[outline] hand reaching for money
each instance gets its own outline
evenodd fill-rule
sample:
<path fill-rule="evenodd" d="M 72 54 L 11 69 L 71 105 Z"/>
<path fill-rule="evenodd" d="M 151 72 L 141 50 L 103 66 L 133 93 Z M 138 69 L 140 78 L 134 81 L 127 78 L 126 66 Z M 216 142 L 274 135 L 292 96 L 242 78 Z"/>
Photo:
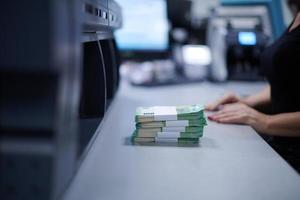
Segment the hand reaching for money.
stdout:
<path fill-rule="evenodd" d="M 237 102 L 243 103 L 242 98 L 237 95 L 233 93 L 226 93 L 226 94 L 222 96 L 222 97 L 211 103 L 206 105 L 205 108 L 205 110 L 210 111 L 215 111 L 220 110 L 220 108 L 226 104 L 235 103 L 239 103 Z"/>
<path fill-rule="evenodd" d="M 234 103 L 226 105 L 225 105 L 217 112 L 209 116 L 208 118 L 211 120 L 222 123 L 235 123 L 248 124 L 250 125 L 252 120 L 255 120 L 257 117 L 257 111 L 244 104 L 238 103 Z"/>
<path fill-rule="evenodd" d="M 217 112 L 207 117 L 211 120 L 219 123 L 240 124 L 246 124 L 251 126 L 258 131 L 263 131 L 265 130 L 265 126 L 268 119 L 268 116 L 264 114 L 259 112 L 247 105 L 242 103 L 234 103 L 226 105 L 225 105 Z"/>

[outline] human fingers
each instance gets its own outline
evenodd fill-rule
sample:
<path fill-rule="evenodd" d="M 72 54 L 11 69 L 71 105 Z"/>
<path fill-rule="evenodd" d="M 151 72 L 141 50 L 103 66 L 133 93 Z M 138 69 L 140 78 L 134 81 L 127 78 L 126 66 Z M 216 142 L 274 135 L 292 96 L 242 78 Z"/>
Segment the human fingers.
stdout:
<path fill-rule="evenodd" d="M 213 121 L 218 121 L 219 119 L 223 119 L 224 118 L 233 116 L 237 115 L 237 113 L 231 112 L 232 113 L 227 113 L 215 115 L 209 116 L 209 119 Z"/>
<path fill-rule="evenodd" d="M 231 123 L 238 124 L 244 124 L 246 123 L 245 119 L 242 115 L 238 114 L 234 115 L 233 115 L 220 118 L 217 119 L 216 122 L 220 123 L 229 124 L 233 124 Z"/>
<path fill-rule="evenodd" d="M 234 112 L 225 112 L 223 113 L 214 114 L 209 116 L 208 115 L 208 119 L 214 121 L 219 121 L 217 120 L 225 118 L 229 117 L 234 116 L 238 113 Z"/>
<path fill-rule="evenodd" d="M 206 105 L 205 108 L 205 109 L 209 111 L 213 111 L 218 110 L 219 106 L 220 106 L 224 104 L 231 103 L 238 101 L 238 97 L 234 94 L 232 93 L 228 93 L 224 95 L 224 96 L 217 100 L 211 103 Z"/>
<path fill-rule="evenodd" d="M 233 104 L 229 104 L 223 105 L 221 111 L 226 112 L 238 111 L 242 111 L 247 110 L 247 106 L 241 103 L 231 103 Z"/>
<path fill-rule="evenodd" d="M 235 112 L 240 111 L 234 107 L 237 107 L 235 106 L 227 106 L 225 110 L 225 107 L 221 108 L 222 109 L 214 113 L 209 116 L 208 117 L 209 120 L 215 121 L 217 118 L 229 115 Z M 230 105 L 234 105 L 232 104 L 227 104 Z"/>

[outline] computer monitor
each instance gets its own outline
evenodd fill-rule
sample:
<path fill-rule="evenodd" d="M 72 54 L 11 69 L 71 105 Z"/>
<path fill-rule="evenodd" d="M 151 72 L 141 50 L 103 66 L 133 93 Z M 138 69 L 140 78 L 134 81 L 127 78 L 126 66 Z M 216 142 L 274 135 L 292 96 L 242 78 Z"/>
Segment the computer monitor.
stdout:
<path fill-rule="evenodd" d="M 238 35 L 238 40 L 240 45 L 249 46 L 257 45 L 256 44 L 256 34 L 253 32 L 239 32 Z"/>
<path fill-rule="evenodd" d="M 167 52 L 169 45 L 169 39 L 168 35 L 169 29 L 169 25 L 167 17 L 167 5 L 166 0 L 120 0 L 118 1 L 122 8 L 123 16 L 123 25 L 122 29 L 116 32 L 116 38 L 117 44 L 121 52 L 133 52 L 137 53 L 140 52 Z"/>

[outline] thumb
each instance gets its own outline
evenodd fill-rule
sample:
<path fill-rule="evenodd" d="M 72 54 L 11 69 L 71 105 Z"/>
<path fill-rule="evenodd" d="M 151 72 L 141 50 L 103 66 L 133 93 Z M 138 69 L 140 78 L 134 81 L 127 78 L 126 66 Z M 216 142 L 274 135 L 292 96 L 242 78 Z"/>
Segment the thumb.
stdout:
<path fill-rule="evenodd" d="M 215 103 L 212 103 L 205 105 L 205 110 L 209 111 L 213 111 L 217 109 L 218 107 L 218 103 L 214 102 Z"/>

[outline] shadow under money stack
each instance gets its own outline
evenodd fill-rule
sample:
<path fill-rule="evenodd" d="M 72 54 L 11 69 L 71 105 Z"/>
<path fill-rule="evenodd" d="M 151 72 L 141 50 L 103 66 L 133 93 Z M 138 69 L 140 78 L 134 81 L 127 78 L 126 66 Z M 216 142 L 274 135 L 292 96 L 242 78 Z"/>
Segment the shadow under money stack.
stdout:
<path fill-rule="evenodd" d="M 138 107 L 136 111 L 135 119 L 136 125 L 136 129 L 132 135 L 132 141 L 135 143 L 141 143 L 164 142 L 175 142 L 187 144 L 193 144 L 199 142 L 199 138 L 203 136 L 203 130 L 206 125 L 206 120 L 204 114 L 204 109 L 202 105 L 187 105 L 185 106 L 165 106 L 143 107 Z"/>

